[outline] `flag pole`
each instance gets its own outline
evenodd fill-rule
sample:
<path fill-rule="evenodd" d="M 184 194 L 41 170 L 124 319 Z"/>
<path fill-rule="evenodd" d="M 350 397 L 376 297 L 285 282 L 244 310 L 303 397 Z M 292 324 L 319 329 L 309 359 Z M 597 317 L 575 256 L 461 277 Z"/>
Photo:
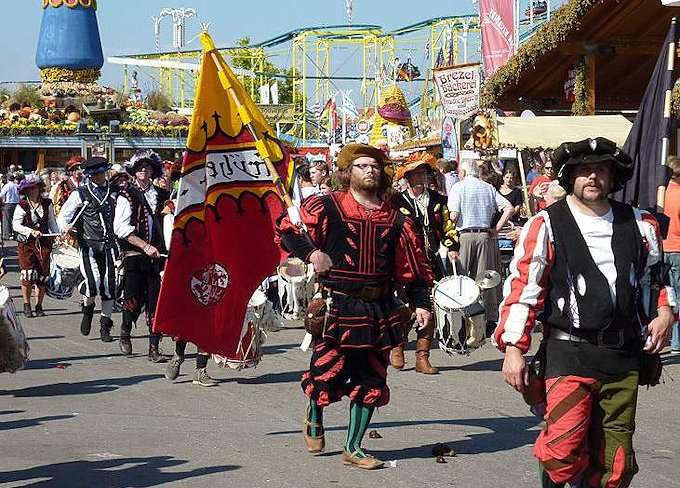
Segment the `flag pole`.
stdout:
<path fill-rule="evenodd" d="M 674 35 L 668 47 L 668 52 L 666 78 L 668 88 L 665 93 L 664 111 L 663 116 L 665 123 L 665 127 L 671 128 L 670 120 L 672 116 L 672 90 L 674 81 L 673 76 L 675 68 L 676 48 L 676 36 Z M 661 148 L 660 163 L 662 167 L 665 166 L 670 152 L 670 130 L 666 130 L 664 136 L 661 141 Z M 665 197 L 666 185 L 657 183 L 657 196 L 656 200 L 657 208 L 657 212 L 663 213 L 665 205 Z M 677 18 L 674 16 L 671 23 L 674 30 L 676 26 Z"/>
<path fill-rule="evenodd" d="M 243 125 L 248 129 L 254 139 L 256 149 L 265 163 L 270 173 L 276 191 L 283 200 L 290 213 L 291 209 L 297 210 L 286 190 L 282 180 L 271 158 L 271 155 L 264 141 L 257 131 L 252 123 L 252 117 L 247 108 L 243 105 L 226 73 L 223 65 L 223 61 L 217 50 L 212 39 L 207 32 L 201 33 L 201 42 L 206 53 L 210 56 L 218 71 L 218 76 L 222 86 L 232 99 L 236 106 Z"/>

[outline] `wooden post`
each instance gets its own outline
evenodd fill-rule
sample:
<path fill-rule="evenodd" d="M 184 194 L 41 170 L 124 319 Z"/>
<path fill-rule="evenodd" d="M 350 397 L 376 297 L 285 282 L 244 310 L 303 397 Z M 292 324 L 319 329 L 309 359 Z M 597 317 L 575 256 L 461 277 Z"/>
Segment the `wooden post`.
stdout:
<path fill-rule="evenodd" d="M 588 100 L 587 101 L 588 106 L 587 109 L 587 115 L 595 115 L 596 87 L 596 73 L 595 54 L 589 54 L 585 56 L 585 68 L 586 88 Z"/>
<path fill-rule="evenodd" d="M 37 162 L 36 171 L 38 172 L 44 169 L 45 165 L 45 159 L 46 153 L 45 149 L 42 149 L 38 150 Z"/>

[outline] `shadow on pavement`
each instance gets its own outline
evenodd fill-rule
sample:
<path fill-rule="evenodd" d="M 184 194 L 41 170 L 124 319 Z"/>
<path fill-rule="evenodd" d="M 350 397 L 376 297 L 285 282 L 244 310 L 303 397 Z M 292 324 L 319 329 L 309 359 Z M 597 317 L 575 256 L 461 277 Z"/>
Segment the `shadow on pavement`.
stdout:
<path fill-rule="evenodd" d="M 26 363 L 24 370 L 50 369 L 55 368 L 59 365 L 66 367 L 71 366 L 72 362 L 85 360 L 105 358 L 113 357 L 119 355 L 119 351 L 114 351 L 108 354 L 91 355 L 70 357 L 50 358 L 30 360 Z"/>
<path fill-rule="evenodd" d="M 263 351 L 264 355 L 271 355 L 287 353 L 292 349 L 299 347 L 299 343 L 294 343 L 292 344 L 285 344 L 265 346 L 263 347 Z"/>
<path fill-rule="evenodd" d="M 34 336 L 26 338 L 30 341 L 41 340 L 43 340 L 62 339 L 66 337 L 62 335 L 52 335 L 50 336 Z"/>
<path fill-rule="evenodd" d="M 486 428 L 488 432 L 473 433 L 467 434 L 467 439 L 444 442 L 460 454 L 472 454 L 500 452 L 532 444 L 539 433 L 532 429 L 539 424 L 539 420 L 533 416 L 507 417 L 495 418 L 423 420 L 370 423 L 369 430 L 375 430 L 413 426 L 442 425 L 459 425 Z M 412 459 L 419 458 L 432 458 L 431 448 L 441 439 L 433 439 L 431 444 L 397 450 L 385 451 L 369 450 L 381 459 L 386 460 Z M 271 432 L 266 435 L 300 435 L 300 430 L 289 431 Z M 345 431 L 345 426 L 326 427 L 325 431 Z M 437 430 L 436 435 L 440 437 L 442 433 Z M 386 437 L 385 433 L 381 434 Z"/>
<path fill-rule="evenodd" d="M 146 458 L 122 458 L 109 460 L 91 461 L 76 461 L 32 467 L 28 469 L 4 472 L 0 472 L 0 483 L 24 482 L 23 487 L 43 487 L 57 488 L 61 487 L 78 488 L 104 487 L 111 488 L 135 487 L 139 488 L 155 486 L 167 483 L 171 483 L 207 475 L 235 470 L 241 466 L 228 465 L 214 466 L 194 469 L 189 471 L 181 471 L 163 472 L 164 468 L 173 468 L 187 463 L 187 460 L 175 459 L 169 456 L 159 456 Z"/>
<path fill-rule="evenodd" d="M 114 391 L 122 387 L 128 386 L 156 379 L 163 378 L 163 375 L 157 374 L 151 375 L 142 375 L 123 378 L 113 378 L 71 383 L 57 383 L 30 387 L 14 390 L 4 390 L 0 391 L 0 396 L 12 396 L 16 398 L 25 397 L 41 397 L 95 394 Z"/>
<path fill-rule="evenodd" d="M 41 417 L 30 419 L 26 419 L 16 420 L 12 421 L 0 422 L 0 431 L 18 429 L 37 426 L 49 421 L 58 420 L 70 419 L 76 416 L 72 414 L 70 415 L 61 415 Z"/>
<path fill-rule="evenodd" d="M 474 363 L 467 364 L 458 366 L 440 366 L 436 365 L 440 371 L 500 371 L 502 370 L 503 358 L 498 359 L 481 361 Z"/>
<path fill-rule="evenodd" d="M 261 376 L 253 378 L 245 378 L 236 379 L 236 382 L 240 384 L 269 384 L 278 383 L 299 382 L 304 371 L 290 371 L 292 372 L 271 373 L 265 374 Z"/>

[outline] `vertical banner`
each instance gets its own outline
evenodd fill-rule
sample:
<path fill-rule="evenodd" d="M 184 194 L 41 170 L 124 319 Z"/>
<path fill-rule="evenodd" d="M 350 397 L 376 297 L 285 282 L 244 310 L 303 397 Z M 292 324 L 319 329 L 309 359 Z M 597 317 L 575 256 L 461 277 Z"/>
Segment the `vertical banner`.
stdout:
<path fill-rule="evenodd" d="M 446 116 L 442 124 L 442 134 L 441 132 L 443 158 L 452 161 L 458 161 L 458 145 L 455 121 L 452 117 Z"/>
<path fill-rule="evenodd" d="M 485 76 L 489 77 L 515 53 L 515 15 L 514 0 L 480 0 L 480 20 L 482 44 L 482 54 Z"/>

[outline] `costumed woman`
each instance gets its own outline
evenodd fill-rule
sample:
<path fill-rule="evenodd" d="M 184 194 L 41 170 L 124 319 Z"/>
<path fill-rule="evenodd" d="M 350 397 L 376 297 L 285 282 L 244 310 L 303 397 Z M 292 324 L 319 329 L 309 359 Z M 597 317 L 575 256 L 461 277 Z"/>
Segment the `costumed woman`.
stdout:
<path fill-rule="evenodd" d="M 50 258 L 54 237 L 44 237 L 43 234 L 60 233 L 51 200 L 42 196 L 44 184 L 38 175 L 30 174 L 19 185 L 19 194 L 23 197 L 15 209 L 13 217 L 13 230 L 18 236 L 18 257 L 20 270 L 22 294 L 24 303 L 24 314 L 25 318 L 45 316 L 42 304 L 50 274 Z M 36 290 L 35 314 L 31 305 L 31 294 L 34 286 Z"/>
<path fill-rule="evenodd" d="M 396 287 L 405 287 L 420 326 L 426 327 L 431 319 L 430 288 L 432 284 L 432 272 L 413 222 L 384 200 L 392 182 L 384 171 L 389 159 L 378 149 L 364 144 L 348 144 L 340 151 L 336 176 L 342 190 L 327 195 L 310 197 L 304 201 L 300 213 L 309 234 L 300 234 L 300 228 L 285 215 L 277 228 L 282 249 L 312 264 L 319 275 L 320 288 L 327 311 L 318 315 L 326 322 L 314 332 L 315 338 L 309 371 L 302 378 L 302 390 L 309 397 L 304 425 L 303 437 L 310 453 L 319 453 L 325 448 L 323 409 L 347 395 L 351 400 L 347 436 L 342 455 L 343 463 L 365 469 L 381 468 L 384 463 L 363 451 L 361 444 L 375 408 L 387 405 L 391 396 L 386 380 L 390 349 L 403 343 L 401 304 L 395 297 Z"/>

